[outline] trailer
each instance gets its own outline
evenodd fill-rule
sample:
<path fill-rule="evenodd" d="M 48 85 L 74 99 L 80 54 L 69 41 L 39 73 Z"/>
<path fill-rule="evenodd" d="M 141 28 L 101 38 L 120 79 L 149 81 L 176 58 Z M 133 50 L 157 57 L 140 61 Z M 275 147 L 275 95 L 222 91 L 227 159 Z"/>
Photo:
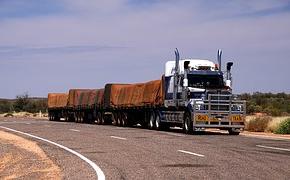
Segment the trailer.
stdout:
<path fill-rule="evenodd" d="M 69 92 L 68 96 L 68 100 L 66 110 L 66 119 L 77 122 L 78 123 L 94 123 L 97 118 L 103 103 L 103 99 L 104 89 L 70 89 Z"/>
<path fill-rule="evenodd" d="M 68 94 L 64 93 L 49 93 L 48 96 L 48 116 L 50 121 L 57 121 L 61 118 L 65 117 L 66 110 L 68 97 Z"/>
<path fill-rule="evenodd" d="M 163 91 L 162 80 L 156 80 L 144 83 L 130 84 L 108 84 L 105 86 L 104 101 L 104 115 L 105 121 L 109 121 L 106 123 L 111 123 L 115 125 L 122 126 L 132 126 L 137 124 L 141 124 L 144 128 L 148 123 L 147 118 L 153 113 L 155 109 L 163 106 Z"/>

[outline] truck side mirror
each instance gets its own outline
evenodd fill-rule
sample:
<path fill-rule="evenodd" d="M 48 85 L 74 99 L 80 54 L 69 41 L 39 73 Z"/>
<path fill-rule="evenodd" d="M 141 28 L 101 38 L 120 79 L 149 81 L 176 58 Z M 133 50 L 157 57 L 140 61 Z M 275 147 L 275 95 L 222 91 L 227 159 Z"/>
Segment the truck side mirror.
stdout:
<path fill-rule="evenodd" d="M 227 71 L 231 71 L 231 67 L 233 66 L 233 62 L 228 62 L 227 65 Z"/>
<path fill-rule="evenodd" d="M 184 64 L 184 69 L 188 69 L 189 67 L 189 65 L 190 61 L 185 61 Z"/>

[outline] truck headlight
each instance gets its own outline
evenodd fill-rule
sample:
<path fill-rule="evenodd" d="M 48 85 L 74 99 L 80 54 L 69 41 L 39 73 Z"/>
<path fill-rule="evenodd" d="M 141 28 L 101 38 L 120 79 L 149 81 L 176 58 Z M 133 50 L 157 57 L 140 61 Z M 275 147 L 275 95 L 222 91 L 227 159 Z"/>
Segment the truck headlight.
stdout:
<path fill-rule="evenodd" d="M 201 110 L 201 105 L 196 105 L 196 110 Z"/>
<path fill-rule="evenodd" d="M 240 105 L 232 105 L 231 108 L 232 111 L 242 111 L 242 106 Z"/>

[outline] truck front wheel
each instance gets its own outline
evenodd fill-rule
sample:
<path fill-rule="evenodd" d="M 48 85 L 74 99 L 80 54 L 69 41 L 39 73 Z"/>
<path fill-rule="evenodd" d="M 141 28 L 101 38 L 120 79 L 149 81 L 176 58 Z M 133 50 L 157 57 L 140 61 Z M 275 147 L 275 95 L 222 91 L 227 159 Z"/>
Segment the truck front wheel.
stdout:
<path fill-rule="evenodd" d="M 239 135 L 240 131 L 241 130 L 237 129 L 232 128 L 228 130 L 230 136 L 231 135 Z"/>
<path fill-rule="evenodd" d="M 190 114 L 189 113 L 185 113 L 184 119 L 183 128 L 184 133 L 189 134 L 191 134 L 193 131 L 193 126 Z"/>

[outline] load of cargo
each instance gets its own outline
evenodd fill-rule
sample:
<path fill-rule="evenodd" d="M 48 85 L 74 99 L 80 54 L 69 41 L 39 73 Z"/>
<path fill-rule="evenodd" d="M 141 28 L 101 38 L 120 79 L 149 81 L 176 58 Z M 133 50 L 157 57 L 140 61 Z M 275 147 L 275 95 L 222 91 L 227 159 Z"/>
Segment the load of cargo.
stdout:
<path fill-rule="evenodd" d="M 232 62 L 227 62 L 226 71 L 221 71 L 221 50 L 218 51 L 218 64 L 208 60 L 194 59 L 188 59 L 180 60 L 177 48 L 175 54 L 175 61 L 168 61 L 165 65 L 165 73 L 161 79 L 143 83 L 127 84 L 106 84 L 102 89 L 70 89 L 68 93 L 48 93 L 48 107 L 49 119 L 54 121 L 58 120 L 73 121 L 81 123 L 111 124 L 121 126 L 133 126 L 140 125 L 145 128 L 154 129 L 167 129 L 173 126 L 181 127 L 185 133 L 191 133 L 197 130 L 208 128 L 216 128 L 228 130 L 230 134 L 238 134 L 244 127 L 246 102 L 237 100 L 232 93 L 232 81 L 231 72 Z"/>
<path fill-rule="evenodd" d="M 72 120 L 78 122 L 88 122 L 92 123 L 99 118 L 104 117 L 104 115 L 99 112 L 105 109 L 132 109 L 148 107 L 155 107 L 162 106 L 164 98 L 163 87 L 163 80 L 155 80 L 144 83 L 130 84 L 106 84 L 104 89 L 70 89 L 68 94 L 59 93 L 49 94 L 48 97 L 50 119 L 56 120 L 60 120 L 60 117 L 64 117 L 67 121 Z M 63 111 L 55 111 L 54 107 L 62 108 Z M 54 105 L 57 98 L 60 104 Z M 98 114 L 98 117 L 93 117 L 95 112 Z"/>
<path fill-rule="evenodd" d="M 48 108 L 51 109 L 63 108 L 67 106 L 68 94 L 62 93 L 49 93 L 48 96 Z"/>
<path fill-rule="evenodd" d="M 126 108 L 135 107 L 154 106 L 158 106 L 162 105 L 163 101 L 162 81 L 160 80 L 154 80 L 156 81 L 151 81 L 146 83 L 130 84 L 107 84 L 105 87 L 104 106 L 108 108 Z"/>

